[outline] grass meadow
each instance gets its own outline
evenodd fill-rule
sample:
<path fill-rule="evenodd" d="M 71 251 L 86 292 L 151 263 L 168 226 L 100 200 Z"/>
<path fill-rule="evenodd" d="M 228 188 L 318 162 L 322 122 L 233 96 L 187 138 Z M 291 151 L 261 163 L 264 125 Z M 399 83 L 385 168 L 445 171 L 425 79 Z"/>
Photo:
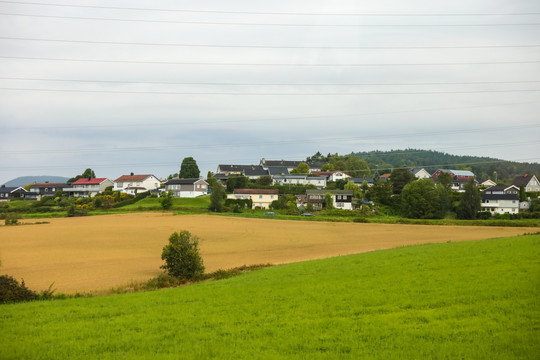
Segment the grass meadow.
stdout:
<path fill-rule="evenodd" d="M 266 268 L 229 279 L 152 292 L 5 305 L 0 307 L 0 357 L 4 359 L 180 359 L 424 359 L 538 359 L 540 347 L 540 234 L 519 237 L 456 243 L 429 244 Z"/>

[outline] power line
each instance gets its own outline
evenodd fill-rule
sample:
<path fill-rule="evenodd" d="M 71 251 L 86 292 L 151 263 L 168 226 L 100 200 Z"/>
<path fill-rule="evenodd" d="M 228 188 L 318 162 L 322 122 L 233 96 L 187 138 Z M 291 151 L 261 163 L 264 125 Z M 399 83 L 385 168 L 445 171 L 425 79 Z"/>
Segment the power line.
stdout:
<path fill-rule="evenodd" d="M 270 122 L 303 120 L 326 119 L 334 119 L 356 117 L 403 114 L 427 112 L 450 111 L 457 110 L 470 109 L 489 108 L 493 107 L 535 104 L 540 103 L 535 101 L 533 102 L 503 103 L 484 105 L 466 106 L 437 108 L 379 112 L 374 112 L 355 114 L 335 114 L 329 115 L 307 116 L 279 118 L 273 118 L 234 120 L 217 120 L 203 121 L 197 120 L 197 125 L 216 124 L 266 122 Z M 115 128 L 169 126 L 183 126 L 187 124 L 193 124 L 193 121 L 158 122 L 133 124 L 126 123 L 117 125 L 113 124 L 101 125 L 88 125 L 50 126 L 32 126 L 30 130 L 65 129 L 98 128 Z M 514 122 L 510 128 L 520 127 L 518 128 L 526 128 L 530 126 L 534 127 L 539 126 L 534 124 L 523 124 Z M 10 130 L 27 129 L 23 127 L 0 127 L 0 130 Z M 481 131 L 482 129 L 476 130 Z"/>
<path fill-rule="evenodd" d="M 0 36 L 0 39 L 5 40 L 30 41 L 51 42 L 77 43 L 86 44 L 121 45 L 152 46 L 185 47 L 218 48 L 243 48 L 266 49 L 308 49 L 331 50 L 408 50 L 420 49 L 422 50 L 431 49 L 480 49 L 503 48 L 533 48 L 540 47 L 540 44 L 506 45 L 489 45 L 467 46 L 285 46 L 263 45 L 231 45 L 209 44 L 194 44 L 172 43 L 136 42 L 106 41 L 79 40 L 59 39 L 29 38 L 11 37 Z"/>
<path fill-rule="evenodd" d="M 289 140 L 283 140 L 262 142 L 246 143 L 238 143 L 240 142 L 230 143 L 208 144 L 162 146 L 117 147 L 109 148 L 98 147 L 94 148 L 60 149 L 19 150 L 15 150 L 1 151 L 5 154 L 35 154 L 58 153 L 102 153 L 140 151 L 175 150 L 182 149 L 197 149 L 220 148 L 249 147 L 265 145 L 275 145 L 294 144 L 299 142 L 298 138 Z M 359 141 L 380 138 L 396 138 L 426 136 L 445 134 L 484 132 L 494 131 L 511 128 L 515 128 L 515 125 L 503 127 L 493 127 L 489 129 L 464 129 L 452 131 L 442 131 L 418 133 L 390 134 L 356 137 L 331 137 L 302 139 L 302 143 L 317 143 L 323 141 Z M 527 128 L 535 128 L 540 127 L 540 124 L 533 124 L 525 127 L 520 127 L 520 129 Z M 502 145 L 521 144 L 524 142 L 517 142 L 519 143 L 501 144 Z M 532 144 L 540 143 L 540 141 L 530 142 Z"/>
<path fill-rule="evenodd" d="M 496 61 L 440 63 L 350 63 L 346 64 L 318 63 L 231 63 L 203 62 L 185 62 L 163 61 L 118 60 L 94 59 L 81 59 L 34 57 L 8 56 L 0 56 L 0 59 L 33 60 L 46 61 L 92 62 L 107 63 L 122 63 L 145 64 L 170 65 L 193 65 L 216 66 L 275 66 L 308 67 L 360 67 L 364 66 L 368 67 L 391 66 L 450 66 L 473 65 L 496 65 L 519 64 L 535 64 L 540 63 L 540 60 L 510 61 Z"/>
<path fill-rule="evenodd" d="M 159 8 L 146 8 L 124 7 L 85 5 L 77 5 L 50 3 L 40 3 L 17 1 L 0 1 L 0 3 L 46 6 L 53 7 L 88 8 L 99 9 L 125 10 L 140 11 L 171 12 L 198 13 L 231 14 L 262 15 L 279 15 L 302 16 L 349 16 L 386 17 L 445 17 L 468 16 L 517 16 L 540 15 L 540 12 L 493 13 L 435 13 L 431 14 L 427 13 L 396 13 L 392 14 L 376 13 L 321 13 L 297 12 L 263 12 L 241 11 L 210 10 Z"/>
<path fill-rule="evenodd" d="M 421 86 L 444 85 L 478 85 L 501 84 L 514 84 L 539 83 L 540 80 L 495 81 L 481 81 L 459 82 L 427 82 L 405 83 L 243 83 L 225 82 L 221 83 L 217 82 L 179 82 L 157 81 L 133 81 L 111 80 L 66 79 L 48 78 L 0 77 L 0 80 L 35 81 L 60 82 L 90 83 L 121 84 L 141 84 L 164 85 L 198 85 L 221 86 Z"/>
<path fill-rule="evenodd" d="M 482 27 L 505 26 L 538 26 L 540 23 L 514 23 L 482 24 L 309 24 L 287 23 L 249 23 L 227 22 L 190 21 L 168 20 L 129 19 L 115 18 L 84 17 L 80 16 L 68 16 L 46 15 L 11 13 L 0 13 L 0 15 L 9 16 L 62 19 L 79 20 L 90 20 L 107 21 L 130 22 L 155 23 L 178 24 L 201 25 L 219 25 L 242 26 L 261 26 L 284 27 L 343 27 L 347 28 L 354 27 L 437 27 Z"/>
<path fill-rule="evenodd" d="M 540 89 L 498 90 L 480 90 L 458 91 L 428 91 L 406 92 L 349 92 L 317 93 L 295 92 L 297 93 L 285 92 L 278 93 L 236 92 L 187 92 L 165 91 L 126 91 L 104 90 L 91 90 L 69 89 L 49 89 L 0 87 L 0 90 L 15 91 L 57 92 L 80 93 L 97 93 L 120 94 L 137 94 L 160 95 L 215 95 L 238 96 L 350 96 L 373 95 L 423 95 L 446 94 L 462 94 L 485 93 L 507 93 L 530 92 L 539 92 Z"/>

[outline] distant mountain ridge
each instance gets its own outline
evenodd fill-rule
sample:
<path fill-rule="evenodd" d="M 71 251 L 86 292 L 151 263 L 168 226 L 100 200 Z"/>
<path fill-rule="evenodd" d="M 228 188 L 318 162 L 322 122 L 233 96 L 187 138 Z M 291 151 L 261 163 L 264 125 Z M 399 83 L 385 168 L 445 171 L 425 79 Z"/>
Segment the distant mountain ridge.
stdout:
<path fill-rule="evenodd" d="M 21 187 L 27 185 L 27 184 L 48 182 L 53 183 L 65 183 L 70 179 L 66 177 L 56 176 L 52 176 L 42 175 L 40 176 L 26 176 L 18 177 L 9 181 L 5 183 L 5 186 L 10 187 Z"/>
<path fill-rule="evenodd" d="M 404 150 L 378 151 L 361 152 L 354 154 L 365 160 L 369 165 L 371 169 L 378 169 L 380 172 L 390 170 L 395 167 L 403 166 L 421 168 L 425 168 L 428 172 L 433 173 L 439 168 L 456 169 L 470 169 L 480 179 L 491 179 L 495 181 L 506 182 L 510 181 L 517 176 L 528 174 L 540 174 L 540 163 L 532 163 L 509 161 L 489 157 L 467 156 L 453 155 L 446 153 L 431 150 L 411 149 Z"/>

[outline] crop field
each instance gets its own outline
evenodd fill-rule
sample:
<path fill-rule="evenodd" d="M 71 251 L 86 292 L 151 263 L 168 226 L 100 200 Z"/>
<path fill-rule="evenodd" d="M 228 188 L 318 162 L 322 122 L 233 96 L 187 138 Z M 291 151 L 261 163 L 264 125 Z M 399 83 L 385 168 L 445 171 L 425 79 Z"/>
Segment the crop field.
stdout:
<path fill-rule="evenodd" d="M 540 234 L 518 237 L 454 243 L 429 244 L 271 267 L 224 280 L 204 282 L 185 287 L 132 294 L 2 305 L 0 309 L 0 358 L 13 359 L 303 359 L 537 359 L 540 352 Z"/>
<path fill-rule="evenodd" d="M 465 241 L 517 235 L 530 232 L 532 228 L 514 228 L 447 226 L 313 222 L 236 218 L 205 215 L 173 216 L 167 213 L 139 213 L 73 218 L 49 219 L 47 224 L 0 227 L 0 257 L 2 264 L 0 272 L 25 280 L 27 286 L 34 290 L 45 290 L 54 282 L 53 289 L 66 293 L 104 291 L 136 281 L 148 280 L 161 272 L 161 252 L 171 233 L 176 231 L 187 230 L 200 238 L 200 248 L 207 271 L 211 271 L 245 265 L 270 263 L 279 264 L 351 254 L 416 244 Z"/>

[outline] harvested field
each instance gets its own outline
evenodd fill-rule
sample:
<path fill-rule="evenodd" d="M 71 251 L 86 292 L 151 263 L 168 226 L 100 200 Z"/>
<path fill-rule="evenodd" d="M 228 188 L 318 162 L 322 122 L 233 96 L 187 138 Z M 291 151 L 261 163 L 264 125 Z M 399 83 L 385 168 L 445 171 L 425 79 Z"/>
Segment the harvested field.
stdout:
<path fill-rule="evenodd" d="M 187 230 L 201 239 L 200 247 L 207 271 L 211 271 L 244 265 L 266 263 L 278 264 L 385 249 L 415 244 L 486 239 L 495 237 L 512 236 L 530 232 L 529 228 L 403 225 L 350 223 L 313 222 L 236 218 L 206 215 L 174 216 L 169 214 L 141 213 L 87 217 L 51 219 L 49 224 L 21 226 L 0 227 L 0 258 L 2 262 L 0 273 L 9 274 L 18 279 L 24 278 L 28 287 L 35 290 L 44 290 L 53 282 L 58 292 L 72 293 L 105 290 L 131 282 L 146 280 L 160 273 L 161 251 L 173 231 Z"/>

